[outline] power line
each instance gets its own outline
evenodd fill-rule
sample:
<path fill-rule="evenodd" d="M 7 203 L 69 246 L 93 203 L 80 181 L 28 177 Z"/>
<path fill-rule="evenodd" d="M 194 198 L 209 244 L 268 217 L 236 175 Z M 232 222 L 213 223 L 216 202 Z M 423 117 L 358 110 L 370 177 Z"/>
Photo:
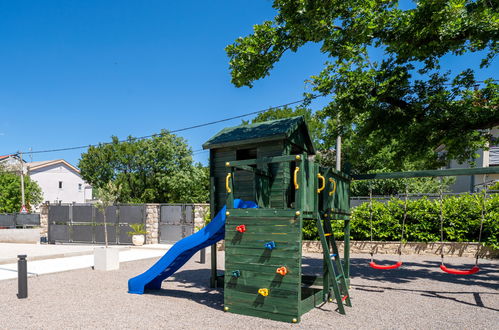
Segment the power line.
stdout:
<path fill-rule="evenodd" d="M 176 133 L 194 129 L 212 125 L 240 118 L 265 112 L 270 110 L 284 107 L 304 102 L 304 101 L 317 98 L 323 95 L 313 95 L 307 98 L 268 108 L 236 116 L 226 118 L 201 124 L 191 126 L 170 131 L 168 133 Z M 27 151 L 22 152 L 22 153 L 31 154 L 50 153 L 54 152 L 74 150 L 92 147 L 92 146 L 107 145 L 115 142 L 102 142 L 104 143 L 93 144 L 87 145 L 61 148 L 42 150 L 31 151 Z M 133 137 L 132 140 L 140 140 L 149 138 L 160 135 L 158 133 L 139 137 Z M 123 140 L 119 140 L 118 143 L 130 141 L 127 139 Z M 21 153 L 20 151 L 16 153 Z"/>
<path fill-rule="evenodd" d="M 187 127 L 175 130 L 169 131 L 169 133 L 176 133 L 212 125 L 241 118 L 248 116 L 257 114 L 265 112 L 270 110 L 284 107 L 304 102 L 304 101 L 314 99 L 324 95 L 318 94 L 320 95 L 311 95 L 310 97 L 280 105 L 244 114 L 210 122 L 205 123 Z M 32 151 L 18 151 L 10 154 L 16 154 L 23 153 L 32 155 L 33 154 L 48 153 L 81 149 L 88 148 L 93 146 L 106 145 L 114 143 L 115 142 L 102 142 L 102 143 L 79 146 L 60 148 L 44 150 Z M 139 137 L 132 137 L 132 140 L 140 140 L 150 138 L 158 135 L 158 133 Z M 118 143 L 127 142 L 128 138 L 123 140 L 119 140 Z M 474 83 L 483 83 L 486 81 L 477 81 Z M 495 79 L 490 81 L 496 82 L 499 81 Z M 451 83 L 447 84 L 444 85 L 451 85 Z"/>

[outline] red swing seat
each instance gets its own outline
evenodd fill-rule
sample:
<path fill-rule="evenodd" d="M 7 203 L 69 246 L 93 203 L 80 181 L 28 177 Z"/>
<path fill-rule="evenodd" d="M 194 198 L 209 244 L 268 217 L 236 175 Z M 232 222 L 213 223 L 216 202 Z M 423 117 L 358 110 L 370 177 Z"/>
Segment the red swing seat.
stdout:
<path fill-rule="evenodd" d="M 373 261 L 372 260 L 369 264 L 371 268 L 377 269 L 380 270 L 387 270 L 399 268 L 402 264 L 402 261 L 398 261 L 396 264 L 390 265 L 379 265 L 377 264 Z"/>
<path fill-rule="evenodd" d="M 455 275 L 471 275 L 476 273 L 481 269 L 476 265 L 470 269 L 466 270 L 461 270 L 449 268 L 447 267 L 443 264 L 441 264 L 440 267 L 441 270 L 447 273 Z"/>

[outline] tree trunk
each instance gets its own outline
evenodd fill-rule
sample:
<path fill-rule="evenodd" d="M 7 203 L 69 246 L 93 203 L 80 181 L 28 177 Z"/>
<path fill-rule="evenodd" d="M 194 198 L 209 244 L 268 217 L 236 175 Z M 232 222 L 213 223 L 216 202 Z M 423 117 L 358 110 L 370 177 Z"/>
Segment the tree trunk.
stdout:
<path fill-rule="evenodd" d="M 103 209 L 104 228 L 104 234 L 105 246 L 107 249 L 108 245 L 108 241 L 107 228 L 107 224 L 106 213 L 107 207 Z"/>

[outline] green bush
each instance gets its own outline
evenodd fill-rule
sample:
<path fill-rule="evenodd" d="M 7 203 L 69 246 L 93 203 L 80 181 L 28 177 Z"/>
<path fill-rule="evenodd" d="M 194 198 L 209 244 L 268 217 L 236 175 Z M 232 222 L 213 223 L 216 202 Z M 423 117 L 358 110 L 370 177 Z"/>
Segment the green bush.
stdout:
<path fill-rule="evenodd" d="M 444 231 L 444 241 L 461 242 L 474 242 L 478 241 L 483 199 L 483 195 L 478 194 L 474 195 L 446 196 L 443 201 Z M 418 200 L 409 200 L 407 206 L 407 215 L 404 233 L 404 241 L 423 242 L 440 241 L 440 205 L 438 199 L 433 200 L 423 198 Z M 373 211 L 373 240 L 384 241 L 399 241 L 401 237 L 401 229 L 403 217 L 404 201 L 395 198 L 385 203 L 373 201 L 372 205 Z M 482 235 L 482 243 L 495 249 L 499 249 L 499 194 L 487 196 L 485 218 Z M 352 210 L 351 223 L 351 240 L 370 240 L 369 203 L 365 203 Z M 317 230 L 313 221 L 306 221 L 303 228 L 304 239 L 318 239 Z M 338 240 L 343 239 L 343 221 L 333 221 L 333 230 Z"/>

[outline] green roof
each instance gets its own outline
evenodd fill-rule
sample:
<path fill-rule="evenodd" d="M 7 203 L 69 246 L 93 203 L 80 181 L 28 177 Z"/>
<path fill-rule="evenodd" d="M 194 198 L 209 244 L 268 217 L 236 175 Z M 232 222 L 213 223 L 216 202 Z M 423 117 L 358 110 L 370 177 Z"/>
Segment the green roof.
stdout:
<path fill-rule="evenodd" d="M 314 152 L 313 144 L 310 137 L 304 118 L 301 116 L 297 117 L 294 117 L 251 124 L 225 128 L 203 144 L 203 149 L 210 149 L 245 144 L 278 140 L 289 138 L 292 133 L 303 127 L 306 143 L 309 150 Z"/>

